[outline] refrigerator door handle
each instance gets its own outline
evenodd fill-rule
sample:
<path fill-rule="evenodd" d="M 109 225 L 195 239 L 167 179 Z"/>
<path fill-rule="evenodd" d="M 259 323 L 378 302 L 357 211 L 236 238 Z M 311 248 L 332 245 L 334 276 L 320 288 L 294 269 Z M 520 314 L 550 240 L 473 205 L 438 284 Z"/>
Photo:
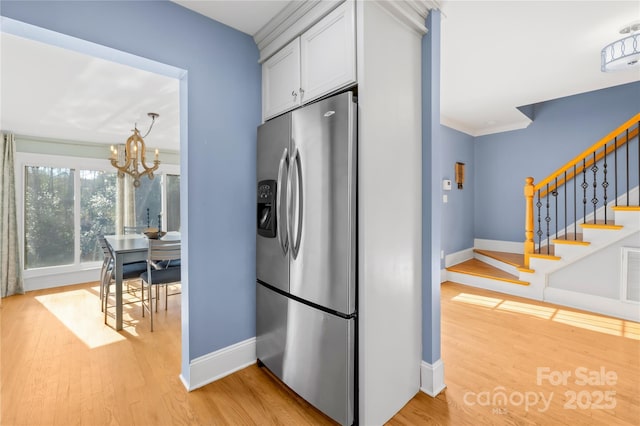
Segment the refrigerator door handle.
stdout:
<path fill-rule="evenodd" d="M 281 215 L 280 217 L 281 201 L 282 191 L 280 190 L 282 187 L 283 173 L 286 162 L 287 172 L 289 168 L 288 149 L 284 148 L 279 164 L 277 179 L 276 215 L 277 236 L 279 244 L 282 250 L 284 255 L 286 255 L 288 250 L 288 219 L 286 226 L 281 226 Z M 284 229 L 287 234 L 283 240 L 282 236 L 282 229 Z M 289 208 L 288 197 L 287 198 L 286 211 L 288 212 Z"/>
<path fill-rule="evenodd" d="M 298 149 L 296 148 L 292 157 L 289 169 L 287 193 L 288 221 L 288 233 L 289 241 L 293 256 L 296 260 L 299 251 L 302 231 L 302 209 L 303 203 L 302 182 L 302 172 L 300 154 Z M 294 169 L 297 176 L 296 194 L 297 202 L 297 232 L 294 232 L 293 225 L 294 216 L 292 209 L 292 184 Z"/>

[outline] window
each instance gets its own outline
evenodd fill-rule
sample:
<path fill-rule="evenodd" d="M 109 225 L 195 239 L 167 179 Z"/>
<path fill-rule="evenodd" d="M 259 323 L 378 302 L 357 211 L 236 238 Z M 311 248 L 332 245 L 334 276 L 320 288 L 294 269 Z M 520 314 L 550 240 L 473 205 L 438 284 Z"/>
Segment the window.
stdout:
<path fill-rule="evenodd" d="M 35 166 L 27 166 L 25 170 L 25 207 L 24 222 L 25 236 L 24 240 L 25 262 L 25 269 L 70 264 L 74 264 L 74 185 L 75 173 L 73 169 Z"/>
<path fill-rule="evenodd" d="M 80 170 L 80 262 L 100 261 L 103 257 L 103 253 L 98 241 L 100 235 L 115 234 L 116 211 L 115 213 L 116 183 L 117 176 L 115 172 L 110 172 L 91 170 Z"/>
<path fill-rule="evenodd" d="M 116 228 L 126 222 L 138 225 L 157 227 L 159 218 L 162 224 L 162 229 L 179 230 L 179 174 L 157 173 L 153 181 L 145 177 L 138 189 L 134 189 L 130 181 L 118 179 L 116 171 L 104 160 L 21 153 L 18 163 L 23 171 L 19 176 L 17 184 L 23 187 L 22 214 L 21 220 L 25 263 L 25 271 L 44 270 L 55 267 L 61 272 L 92 268 L 104 257 L 98 242 L 98 236 L 118 233 Z M 177 171 L 178 167 L 168 165 L 165 169 Z M 118 219 L 118 211 L 129 217 Z M 124 204 L 118 209 L 119 202 Z"/>
<path fill-rule="evenodd" d="M 180 175 L 168 174 L 164 176 L 166 179 L 166 201 L 167 223 L 167 231 L 180 231 Z"/>

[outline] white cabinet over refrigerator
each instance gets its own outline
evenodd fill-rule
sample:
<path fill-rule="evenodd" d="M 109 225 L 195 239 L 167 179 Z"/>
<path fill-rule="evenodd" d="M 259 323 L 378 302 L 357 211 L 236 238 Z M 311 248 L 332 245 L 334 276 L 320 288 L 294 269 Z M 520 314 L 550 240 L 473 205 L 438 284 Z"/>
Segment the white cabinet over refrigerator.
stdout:
<path fill-rule="evenodd" d="M 356 82 L 355 21 L 354 2 L 346 1 L 264 62 L 262 69 L 263 95 L 263 120 L 268 119 L 352 84 Z"/>

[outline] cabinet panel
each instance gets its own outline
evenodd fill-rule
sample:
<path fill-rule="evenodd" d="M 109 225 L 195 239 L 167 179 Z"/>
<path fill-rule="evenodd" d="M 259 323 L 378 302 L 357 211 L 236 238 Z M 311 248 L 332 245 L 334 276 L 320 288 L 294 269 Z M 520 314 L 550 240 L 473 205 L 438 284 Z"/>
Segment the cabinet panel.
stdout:
<path fill-rule="evenodd" d="M 301 71 L 302 103 L 310 101 L 356 81 L 355 23 L 354 2 L 347 1 L 332 12 L 300 36 L 301 62 Z"/>
<path fill-rule="evenodd" d="M 263 118 L 267 119 L 300 105 L 301 101 L 299 93 L 300 85 L 300 41 L 298 37 L 290 43 L 263 64 L 262 71 L 263 103 Z"/>

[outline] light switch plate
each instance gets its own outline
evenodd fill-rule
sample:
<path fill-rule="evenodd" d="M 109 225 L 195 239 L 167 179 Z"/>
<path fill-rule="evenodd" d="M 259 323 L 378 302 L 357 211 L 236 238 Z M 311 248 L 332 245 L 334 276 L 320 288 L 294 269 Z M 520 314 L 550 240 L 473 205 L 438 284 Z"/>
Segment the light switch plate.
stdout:
<path fill-rule="evenodd" d="M 443 190 L 451 190 L 452 188 L 452 184 L 451 180 L 446 179 L 444 180 L 443 181 Z"/>

